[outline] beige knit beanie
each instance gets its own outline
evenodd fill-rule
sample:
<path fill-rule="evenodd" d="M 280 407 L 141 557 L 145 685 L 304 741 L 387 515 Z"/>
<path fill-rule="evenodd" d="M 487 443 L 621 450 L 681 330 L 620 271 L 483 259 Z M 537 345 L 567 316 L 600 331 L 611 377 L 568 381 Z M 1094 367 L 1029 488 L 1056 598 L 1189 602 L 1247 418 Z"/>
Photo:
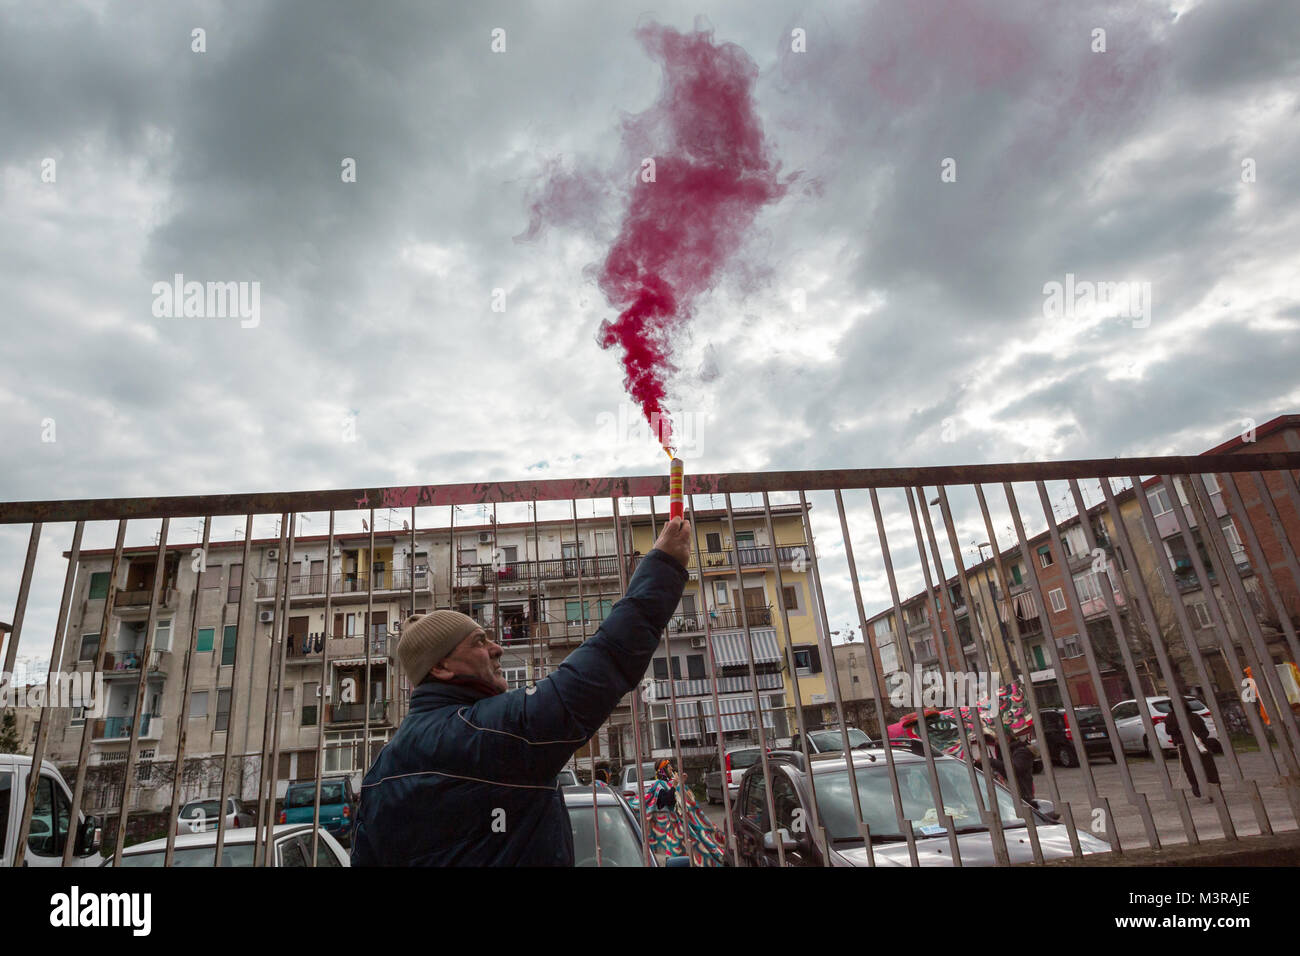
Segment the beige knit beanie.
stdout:
<path fill-rule="evenodd" d="M 427 677 L 434 666 L 452 653 L 459 643 L 481 626 L 478 622 L 463 613 L 444 609 L 421 615 L 413 615 L 404 622 L 397 650 L 401 665 L 412 685 L 418 685 Z"/>

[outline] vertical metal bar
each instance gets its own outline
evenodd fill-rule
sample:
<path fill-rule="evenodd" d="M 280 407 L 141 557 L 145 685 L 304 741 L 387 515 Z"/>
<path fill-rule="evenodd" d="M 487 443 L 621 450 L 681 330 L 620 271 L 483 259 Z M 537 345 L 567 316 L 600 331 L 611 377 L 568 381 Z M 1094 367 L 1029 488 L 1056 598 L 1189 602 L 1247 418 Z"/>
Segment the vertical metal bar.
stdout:
<path fill-rule="evenodd" d="M 1300 564 L 1282 523 L 1266 483 L 1259 472 L 1251 472 L 1252 476 L 1271 527 L 1295 586 L 1300 590 Z M 1288 613 L 1278 596 L 1276 600 L 1279 620 L 1286 635 L 1293 660 L 1300 661 L 1300 644 Z M 1290 473 L 1285 471 L 1280 473 L 1297 512 L 1300 517 L 1300 504 L 1295 488 L 1295 482 Z M 1269 572 L 1267 581 L 1272 582 L 1273 576 L 1265 557 L 1262 567 Z M 1243 508 L 1242 512 L 1244 523 L 1251 524 Z M 1276 587 L 1270 587 L 1270 594 L 1276 592 Z"/>
<path fill-rule="evenodd" d="M 570 498 L 575 545 L 578 580 L 578 597 L 580 611 L 582 642 L 587 640 L 586 627 L 587 606 L 584 594 L 582 568 L 582 538 L 578 524 L 576 510 L 576 499 Z M 593 821 L 596 862 L 597 869 L 602 866 L 598 813 L 596 797 L 594 751 L 592 742 L 594 735 L 586 741 L 592 766 Z M 575 769 L 574 777 L 576 782 L 577 759 L 575 755 L 574 765 Z M 493 532 L 495 536 L 495 504 L 494 513 Z M 566 614 L 566 638 L 568 638 Z M 497 612 L 494 606 L 494 619 Z"/>
<path fill-rule="evenodd" d="M 191 604 L 190 638 L 186 648 L 183 666 L 184 673 L 182 702 L 178 720 L 177 750 L 170 808 L 168 833 L 164 858 L 164 866 L 171 867 L 174 861 L 174 846 L 180 806 L 181 784 L 183 777 L 194 657 L 197 652 L 199 601 L 203 573 L 205 572 L 211 527 L 211 515 L 205 515 L 200 556 L 200 568 L 197 572 Z M 225 816 L 225 806 L 223 802 L 219 807 L 220 816 Z"/>
<path fill-rule="evenodd" d="M 643 781 L 641 779 L 643 763 L 640 729 L 640 722 L 637 716 L 637 700 L 639 696 L 639 686 L 634 686 L 631 695 L 631 719 L 633 731 L 636 766 L 635 784 L 639 792 L 637 803 L 640 817 L 640 834 L 644 866 L 652 866 L 652 856 L 649 846 L 648 828 Z M 625 594 L 628 588 L 627 567 L 624 554 L 621 522 L 617 497 L 611 497 L 615 527 L 615 540 L 621 591 Z M 534 502 L 534 519 L 536 554 L 540 555 L 539 537 L 536 533 L 536 508 Z M 540 556 L 538 558 L 540 577 Z"/>
<path fill-rule="evenodd" d="M 284 555 L 285 568 L 282 612 L 277 629 L 279 636 L 279 659 L 272 724 L 273 729 L 270 765 L 270 809 L 267 828 L 265 853 L 262 865 L 273 866 L 272 853 L 274 842 L 274 828 L 276 821 L 274 809 L 278 784 L 278 760 L 280 752 L 281 726 L 283 722 L 282 704 L 289 636 L 289 616 L 291 608 L 291 572 L 296 529 L 296 512 L 290 512 L 289 520 L 287 549 Z"/>
<path fill-rule="evenodd" d="M 1034 565 L 1034 553 L 1030 550 L 1021 515 L 1013 487 L 1010 482 L 1003 482 L 1003 489 L 1012 516 L 1021 555 L 1024 561 L 1038 606 L 1046 644 L 1050 653 L 1057 687 L 1063 702 L 1071 701 L 1064 675 L 1054 630 L 1051 625 L 1048 602 Z M 1072 810 L 1068 802 L 1061 799 L 1050 757 L 1045 756 L 1043 763 L 1054 801 L 1063 808 L 1073 855 L 1077 858 L 1083 857 Z M 1089 797 L 1095 799 L 1095 792 L 1090 777 L 1085 781 L 1089 788 Z M 1042 728 L 1037 708 L 1033 708 L 1035 725 Z"/>
<path fill-rule="evenodd" d="M 943 632 L 942 617 L 946 602 L 945 586 L 943 582 L 936 586 L 933 580 L 923 541 L 917 505 L 913 497 L 913 489 L 909 486 L 903 488 L 910 514 L 918 556 L 925 584 L 926 604 L 930 614 L 931 631 L 935 639 L 941 674 L 946 677 L 952 670 L 947 653 L 947 643 Z M 933 793 L 937 818 L 948 832 L 950 849 L 955 866 L 961 866 L 955 823 L 950 815 L 938 812 L 944 805 L 941 791 L 937 787 Z M 973 791 L 978 789 L 968 747 L 964 746 L 967 730 L 961 712 L 956 710 L 966 756 L 964 762 Z M 957 633 L 954 617 L 950 622 L 955 637 Z M 922 724 L 924 734 L 928 738 L 928 729 Z"/>
<path fill-rule="evenodd" d="M 547 627 L 541 573 L 540 544 L 540 535 L 537 511 L 537 502 L 534 498 L 532 506 L 534 548 L 534 558 L 529 574 L 529 611 L 536 600 L 536 614 L 529 613 L 530 625 L 528 631 L 528 658 L 526 671 L 528 687 L 534 687 L 537 679 L 537 643 Z"/>
<path fill-rule="evenodd" d="M 329 653 L 333 632 L 331 616 L 332 606 L 332 567 L 335 536 L 335 511 L 329 510 L 328 538 L 325 567 L 324 635 L 322 645 L 321 676 L 318 687 L 319 703 L 317 707 L 318 738 L 316 761 L 315 795 L 313 813 L 312 866 L 316 866 L 319 840 L 321 786 L 323 775 L 325 728 L 327 717 L 326 695 L 331 686 L 329 671 Z M 414 611 L 413 586 L 414 576 L 412 567 L 412 615 Z M 332 705 L 332 690 L 329 696 Z M 432 583 L 432 571 L 430 570 L 430 580 Z"/>
<path fill-rule="evenodd" d="M 9 675 L 14 673 L 17 652 L 27 605 L 31 581 L 39 545 L 42 527 L 42 523 L 34 523 L 31 529 L 26 557 L 5 654 L 4 672 Z"/>
<path fill-rule="evenodd" d="M 145 642 L 140 661 L 140 675 L 137 685 L 135 705 L 125 766 L 113 866 L 121 867 L 121 856 L 126 833 L 128 813 L 128 798 L 137 755 L 148 676 L 153 650 L 160 594 L 166 574 L 166 547 L 170 518 L 163 518 L 155 564 L 153 585 L 146 626 Z"/>
<path fill-rule="evenodd" d="M 1101 705 L 1099 709 L 1106 727 L 1116 765 L 1119 770 L 1128 803 L 1139 810 L 1148 844 L 1151 848 L 1160 848 L 1159 835 L 1146 796 L 1138 791 L 1126 759 L 1111 709 Z M 1115 639 L 1136 697 L 1142 686 L 1134 663 L 1125 628 L 1114 598 L 1115 591 L 1107 574 L 1106 586 L 1100 586 Z M 1070 479 L 1069 483 L 1087 549 L 1095 555 L 1099 550 L 1089 514 L 1076 479 Z M 1085 646 L 1099 702 L 1106 700 L 1089 641 Z M 1117 852 L 1122 852 L 1116 829 L 1115 840 L 1111 841 Z M 1112 828 L 1112 819 L 1108 810 L 1105 823 L 1108 833 Z M 1116 565 L 1114 570 L 1117 584 L 1121 579 L 1123 571 Z M 1127 609 L 1131 617 L 1135 611 L 1130 605 Z"/>
<path fill-rule="evenodd" d="M 252 581 L 250 575 L 251 540 L 254 516 L 251 512 L 246 517 L 242 562 L 240 566 L 241 584 L 235 624 L 236 638 L 231 668 L 230 696 L 219 799 L 224 810 L 230 773 L 229 765 L 234 735 L 234 720 L 239 656 L 240 634 Z M 226 825 L 224 812 L 218 818 L 217 839 L 213 866 L 221 867 Z M 256 666 L 256 633 L 254 629 L 253 640 L 249 641 L 253 654 L 249 664 L 250 682 Z M 244 756 L 247 749 L 247 728 L 241 750 L 241 802 L 242 792 Z M 217 698 L 220 692 L 220 681 L 218 676 Z M 223 651 L 224 655 L 224 618 L 223 614 Z M 218 675 L 222 664 L 218 662 Z M 252 698 L 250 685 L 250 711 Z"/>
<path fill-rule="evenodd" d="M 809 772 L 810 782 L 813 777 L 811 755 L 808 748 L 807 729 L 802 707 L 802 697 L 798 676 L 788 612 L 784 599 L 784 584 L 780 566 L 781 561 L 768 494 L 765 490 L 762 495 L 766 530 L 773 560 L 772 564 L 775 574 L 784 641 L 786 660 L 794 694 L 794 711 L 800 739 L 800 749 Z M 811 835 L 820 853 L 824 866 L 830 866 L 829 843 L 820 820 L 820 813 L 817 801 L 813 799 L 810 806 L 812 831 Z M 849 556 L 849 564 L 856 595 L 858 587 L 852 557 L 851 545 L 848 540 L 846 531 L 846 546 Z M 844 735 L 844 751 L 848 760 L 852 764 L 852 751 L 848 744 L 846 729 Z M 868 856 L 874 864 L 874 857 L 870 849 L 870 835 L 865 832 L 867 828 L 863 825 L 864 836 L 868 847 Z M 873 660 L 873 690 L 879 707 L 879 694 L 874 679 L 874 664 Z M 841 727 L 846 726 L 841 715 Z M 837 663 L 833 659 L 831 664 L 837 668 Z"/>
<path fill-rule="evenodd" d="M 120 519 L 109 575 L 109 586 L 105 596 L 96 654 L 92 667 L 92 675 L 102 674 L 108 639 L 109 627 L 115 603 L 119 571 L 127 525 L 127 519 Z M 73 819 L 82 807 L 94 720 L 87 715 L 83 725 L 73 792 Z M 72 843 L 65 845 L 62 866 L 67 867 L 72 865 Z M 108 689 L 102 688 L 99 694 L 106 695 Z M 96 701 L 102 706 L 107 704 L 106 700 Z M 15 866 L 19 858 L 15 855 Z"/>
<path fill-rule="evenodd" d="M 672 664 L 674 660 L 668 629 L 664 628 L 661 632 L 667 659 L 667 675 L 670 692 L 670 702 L 671 712 L 670 723 L 672 742 L 676 758 L 676 767 L 678 774 L 678 790 L 683 786 L 680 781 L 684 768 L 680 739 L 680 715 L 677 704 L 676 687 L 677 678 L 674 676 Z M 693 863 L 694 851 L 686 846 L 695 847 L 695 842 L 687 820 L 683 816 L 683 846 L 687 851 L 688 859 Z M 652 540 L 657 540 L 658 532 L 656 521 L 654 495 L 649 498 Z M 683 795 L 683 806 L 686 801 Z"/>
<path fill-rule="evenodd" d="M 1187 484 L 1191 486 L 1190 502 L 1196 522 L 1207 531 L 1215 566 L 1225 569 L 1224 578 L 1227 582 L 1237 614 L 1231 621 L 1241 628 L 1242 649 L 1250 649 L 1252 629 L 1258 628 L 1253 609 L 1223 533 L 1214 517 L 1212 500 L 1205 485 L 1203 476 L 1189 476 Z M 1257 775 L 1247 776 L 1240 770 L 1234 775 L 1249 795 L 1261 833 L 1272 833 L 1272 827 L 1257 786 Z M 1254 733 L 1261 752 L 1267 754 L 1275 776 L 1278 776 L 1276 760 L 1266 732 L 1255 708 L 1246 706 L 1243 710 Z M 1220 651 L 1226 657 L 1234 675 L 1244 674 L 1236 650 L 1232 629 L 1224 628 Z M 1236 755 L 1226 723 L 1219 724 L 1223 727 L 1224 751 L 1236 768 Z"/>
<path fill-rule="evenodd" d="M 1133 589 L 1158 663 L 1167 659 L 1158 621 L 1141 567 L 1109 481 L 1104 479 L 1101 485 L 1107 508 L 1116 531 L 1117 545 L 1124 562 L 1133 570 L 1132 577 Z M 1199 841 L 1189 807 L 1180 790 L 1176 790 L 1163 757 L 1154 761 L 1164 794 L 1176 806 L 1189 844 L 1196 845 Z M 1146 699 L 1147 695 L 1139 682 L 1135 696 L 1138 703 L 1138 711 L 1148 741 L 1158 739 Z M 1144 496 L 1141 485 L 1137 483 L 1131 488 L 1135 497 Z"/>
<path fill-rule="evenodd" d="M 363 697 L 365 704 L 363 710 L 363 761 L 362 774 L 368 770 L 371 762 L 370 751 L 370 717 L 373 706 L 372 693 L 373 681 L 372 674 L 373 610 L 375 531 L 375 510 L 372 506 L 369 510 L 369 549 L 367 559 L 367 597 L 364 635 L 366 687 Z"/>
<path fill-rule="evenodd" d="M 27 844 L 50 722 L 51 699 L 55 694 L 62 698 L 62 689 L 70 686 L 58 678 L 63 654 L 69 607 L 79 564 L 84 521 L 75 522 L 72 544 L 61 602 L 47 668 L 46 695 L 37 730 L 26 788 L 25 799 L 13 852 L 15 864 L 25 860 Z M 74 842 L 77 828 L 76 808 L 69 812 L 68 828 L 63 837 L 65 845 L 64 852 L 66 857 L 67 846 Z M 59 820 L 51 818 L 52 835 L 57 839 Z"/>
<path fill-rule="evenodd" d="M 989 759 L 982 716 L 976 700 L 974 707 L 966 706 L 974 711 L 973 718 L 976 724 L 976 753 L 967 753 L 969 765 L 979 759 L 989 801 L 985 821 L 989 828 L 995 861 L 999 866 L 1010 863 L 997 795 L 997 789 Z M 973 600 L 947 501 L 946 491 L 942 485 L 936 487 L 959 583 L 968 608 L 967 620 L 972 626 L 972 643 L 978 652 L 982 650 L 972 606 Z M 922 511 L 928 540 L 943 594 L 949 598 L 947 605 L 951 619 L 955 645 L 963 673 L 969 674 L 970 670 L 947 583 L 946 575 L 928 509 Z M 1001 723 L 997 720 L 995 734 L 1009 768 L 1010 752 Z M 927 501 L 923 485 L 917 489 L 923 501 Z M 992 690 L 992 704 L 996 707 L 997 687 Z M 974 793 L 979 794 L 978 781 L 972 780 Z M 983 664 L 986 673 L 991 673 L 986 660 Z M 962 716 L 963 709 L 956 705 L 956 712 Z M 965 721 L 963 716 L 962 723 L 964 733 Z"/>
<path fill-rule="evenodd" d="M 414 504 L 411 508 L 410 526 L 411 530 L 410 539 L 411 559 L 409 571 L 410 575 L 410 614 L 415 614 L 416 544 L 416 509 Z M 395 721 L 399 726 L 409 708 L 409 679 L 398 665 L 395 676 L 400 683 L 398 693 L 402 701 Z M 432 563 L 425 572 L 432 592 L 433 588 Z M 396 648 L 390 648 L 388 655 L 390 669 Z M 398 632 L 400 641 L 401 629 L 399 625 Z"/>
<path fill-rule="evenodd" d="M 254 848 L 254 867 L 263 866 L 264 834 L 270 836 L 268 817 L 274 819 L 274 784 L 268 805 L 265 794 L 267 782 L 267 765 L 270 759 L 272 722 L 279 719 L 274 712 L 275 666 L 278 658 L 277 651 L 278 644 L 277 637 L 281 616 L 277 612 L 271 628 L 267 666 L 267 680 L 263 736 L 260 757 L 258 788 L 258 808 Z M 276 564 L 275 588 L 272 608 L 277 608 L 281 588 L 287 589 L 287 565 L 284 559 L 288 531 L 289 517 L 288 512 L 282 514 Z"/>
<path fill-rule="evenodd" d="M 699 532 L 692 494 L 686 496 L 686 505 L 690 516 L 692 542 L 696 568 L 696 582 L 701 599 L 702 617 L 704 626 L 711 694 L 715 726 L 714 735 L 718 753 L 719 783 L 724 806 L 724 833 L 727 843 L 731 848 L 735 865 L 740 866 L 738 842 L 734 837 L 732 808 L 729 783 L 727 774 L 720 703 L 717 679 L 717 663 L 712 636 L 708 598 L 708 589 L 704 585 L 703 565 L 699 541 Z M 806 753 L 807 744 L 805 739 L 803 747 Z M 797 699 L 795 711 L 799 712 Z M 707 795 L 707 774 L 705 783 Z M 800 722 L 803 716 L 799 713 Z"/>
<path fill-rule="evenodd" d="M 1168 563 L 1161 554 L 1163 548 L 1161 536 L 1140 477 L 1132 476 L 1130 480 L 1146 533 L 1156 551 L 1155 565 L 1161 583 L 1171 598 L 1170 603 L 1185 644 L 1189 646 L 1195 643 L 1195 634 L 1188 621 L 1185 609 Z M 1171 696 L 1181 691 L 1181 682 L 1177 678 L 1177 672 L 1164 648 L 1164 642 L 1157 625 L 1152 635 L 1163 677 Z M 1175 715 L 1186 740 L 1193 736 L 1184 713 L 1185 708 L 1175 708 Z M 1159 764 L 1164 762 L 1157 735 L 1152 733 L 1148 743 L 1154 758 Z M 1182 790 L 1174 787 L 1170 780 L 1171 796 L 1181 810 L 1186 804 L 1186 797 Z M 1194 774 L 1200 787 L 1208 787 L 1200 761 L 1192 761 Z M 1189 834 L 1189 843 L 1199 843 L 1199 836 L 1195 834 L 1195 825 L 1187 811 L 1192 830 Z M 1139 711 L 1144 710 L 1148 705 L 1143 695 L 1139 700 Z M 1175 509 L 1181 506 L 1170 503 Z"/>
<path fill-rule="evenodd" d="M 754 707 L 754 715 L 757 725 L 760 754 L 765 782 L 765 797 L 770 825 L 775 829 L 777 821 L 775 812 L 771 769 L 768 753 L 767 740 L 763 724 L 763 713 L 757 685 L 754 647 L 744 599 L 744 585 L 738 556 L 734 568 L 741 613 L 741 621 L 745 636 L 748 658 L 747 662 Z M 737 541 L 730 492 L 724 495 L 727 520 L 734 551 L 739 551 L 734 546 Z M 774 838 L 779 865 L 785 867 L 785 856 L 782 840 Z M 721 728 L 721 713 L 717 719 Z M 845 756 L 851 761 L 851 753 Z M 701 579 L 703 579 L 703 568 L 701 568 Z M 651 511 L 653 521 L 653 500 Z M 862 819 L 860 811 L 857 819 Z M 856 799 L 856 786 L 853 793 Z M 671 668 L 668 674 L 671 680 Z"/>
<path fill-rule="evenodd" d="M 1023 663 L 1028 660 L 1024 648 L 1017 615 L 1013 613 L 1009 581 L 1002 555 L 1002 550 L 991 520 L 986 499 L 981 485 L 975 483 L 974 487 L 980 508 L 999 580 L 1007 597 L 1007 616 L 1011 627 L 1016 659 L 1009 662 L 1013 668 L 1020 667 L 1022 673 L 1018 675 L 1030 707 L 1033 725 L 1038 728 L 1042 727 L 1039 709 L 1028 666 Z M 1018 805 L 1017 810 L 1025 821 L 1028 829 L 1033 857 L 1035 863 L 1042 863 L 1043 859 L 1037 821 L 1033 813 L 1025 814 Z M 1043 754 L 1043 763 L 1045 768 L 1050 768 L 1050 755 Z M 1014 791 L 1019 795 L 1019 785 L 1017 780 Z M 1057 792 L 1053 783 L 1052 790 L 1055 796 Z M 1050 779 L 1053 773 L 1048 769 Z M 994 613 L 1000 613 L 996 607 Z"/>

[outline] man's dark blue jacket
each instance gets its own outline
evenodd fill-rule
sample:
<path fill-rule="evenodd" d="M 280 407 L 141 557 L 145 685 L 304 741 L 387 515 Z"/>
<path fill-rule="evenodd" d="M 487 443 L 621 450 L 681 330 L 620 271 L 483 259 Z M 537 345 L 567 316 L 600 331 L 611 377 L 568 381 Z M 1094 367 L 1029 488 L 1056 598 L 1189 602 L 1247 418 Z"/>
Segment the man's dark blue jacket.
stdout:
<path fill-rule="evenodd" d="M 353 837 L 352 865 L 448 866 L 453 865 L 574 865 L 572 832 L 556 776 L 577 749 L 593 736 L 624 695 L 633 690 L 644 674 L 684 590 L 687 572 L 675 559 L 656 549 L 642 559 L 625 593 L 596 633 L 535 687 L 492 696 L 479 688 L 428 680 L 413 691 L 408 715 L 365 776 Z"/>

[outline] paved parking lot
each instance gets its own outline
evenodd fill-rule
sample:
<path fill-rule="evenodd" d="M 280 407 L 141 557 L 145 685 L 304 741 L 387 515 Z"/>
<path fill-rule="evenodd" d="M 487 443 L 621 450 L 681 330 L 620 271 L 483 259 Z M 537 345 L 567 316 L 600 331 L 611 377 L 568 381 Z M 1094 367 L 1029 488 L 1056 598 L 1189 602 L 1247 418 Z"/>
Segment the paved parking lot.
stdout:
<path fill-rule="evenodd" d="M 1134 849 L 1148 845 L 1139 810 L 1127 801 L 1119 767 L 1107 760 L 1093 760 L 1091 768 L 1099 793 L 1109 799 L 1113 818 L 1108 824 L 1093 815 L 1082 768 L 1053 768 L 1062 800 L 1069 803 L 1077 826 L 1109 841 L 1117 831 L 1123 848 Z M 1146 794 L 1162 845 L 1186 844 L 1187 840 L 1176 805 L 1164 796 L 1157 765 L 1152 758 L 1129 756 L 1128 763 L 1137 791 Z M 1273 831 L 1296 830 L 1298 825 L 1281 785 L 1267 782 L 1272 773 L 1267 757 L 1260 753 L 1237 754 L 1244 779 L 1256 780 Z M 1225 757 L 1219 755 L 1216 760 L 1229 813 L 1238 836 L 1250 836 L 1261 832 L 1250 797 L 1240 781 L 1233 780 Z M 1174 787 L 1186 792 L 1197 835 L 1202 841 L 1225 837 L 1216 806 L 1195 802 L 1181 764 L 1176 758 L 1164 761 Z M 1052 799 L 1046 771 L 1035 776 L 1036 796 Z M 701 806 L 714 825 L 723 826 L 724 806 Z"/>

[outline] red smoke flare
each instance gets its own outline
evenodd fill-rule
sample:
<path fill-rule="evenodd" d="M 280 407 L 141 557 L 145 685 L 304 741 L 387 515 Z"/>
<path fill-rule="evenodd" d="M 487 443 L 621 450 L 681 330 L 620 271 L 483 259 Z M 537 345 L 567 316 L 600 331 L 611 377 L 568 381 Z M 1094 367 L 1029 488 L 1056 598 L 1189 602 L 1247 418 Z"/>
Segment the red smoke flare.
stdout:
<path fill-rule="evenodd" d="M 624 144 L 629 154 L 654 160 L 653 182 L 642 162 L 618 233 L 598 273 L 598 283 L 610 306 L 622 310 L 616 321 L 603 321 L 597 338 L 602 348 L 622 346 L 626 390 L 641 407 L 664 449 L 672 449 L 672 428 L 663 407 L 667 376 L 671 373 L 672 333 L 691 316 L 693 300 L 712 286 L 762 206 L 782 197 L 795 176 L 783 182 L 778 176 L 780 164 L 771 160 L 752 97 L 758 68 L 741 47 L 731 43 L 714 45 L 712 31 L 699 28 L 687 35 L 651 22 L 635 32 L 646 51 L 663 64 L 663 82 L 658 100 L 652 109 L 624 120 Z"/>

